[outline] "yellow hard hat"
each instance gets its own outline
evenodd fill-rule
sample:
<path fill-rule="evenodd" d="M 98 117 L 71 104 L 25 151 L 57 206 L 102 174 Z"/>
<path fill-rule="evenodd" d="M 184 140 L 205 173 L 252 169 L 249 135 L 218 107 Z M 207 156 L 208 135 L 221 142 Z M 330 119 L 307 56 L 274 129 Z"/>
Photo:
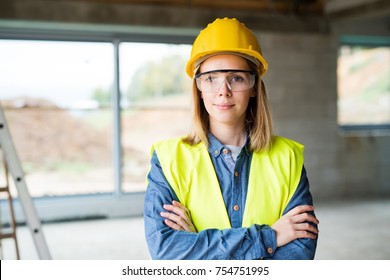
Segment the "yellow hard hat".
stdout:
<path fill-rule="evenodd" d="M 190 58 L 186 65 L 186 72 L 192 79 L 197 68 L 204 60 L 213 55 L 220 53 L 235 53 L 251 60 L 258 66 L 258 72 L 260 77 L 268 70 L 268 64 L 262 55 L 261 49 L 258 41 L 253 32 L 235 18 L 226 18 L 220 19 L 218 18 L 199 33 L 193 44 Z"/>

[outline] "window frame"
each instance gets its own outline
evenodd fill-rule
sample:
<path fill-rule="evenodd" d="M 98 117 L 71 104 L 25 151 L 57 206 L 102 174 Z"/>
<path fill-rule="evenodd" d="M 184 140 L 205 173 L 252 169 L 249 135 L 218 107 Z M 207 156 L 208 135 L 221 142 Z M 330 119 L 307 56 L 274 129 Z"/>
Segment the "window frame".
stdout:
<path fill-rule="evenodd" d="M 388 124 L 372 124 L 340 125 L 337 120 L 338 129 L 341 135 L 346 136 L 353 136 L 351 137 L 360 136 L 385 136 L 390 135 L 390 120 Z M 340 36 L 338 50 L 343 46 L 351 46 L 374 47 L 390 47 L 390 38 L 388 37 L 367 36 L 353 35 L 344 35 Z M 338 89 L 337 90 L 337 101 L 339 100 Z M 337 78 L 337 84 L 338 82 L 338 76 Z M 339 108 L 337 108 L 338 113 Z"/>
<path fill-rule="evenodd" d="M 119 44 L 125 42 L 152 43 L 181 44 L 192 44 L 199 30 L 184 28 L 171 28 L 143 27 L 112 25 L 78 24 L 50 23 L 22 21 L 0 20 L 0 39 L 13 40 L 30 40 L 84 42 L 105 42 L 112 43 L 114 47 L 114 84 L 112 105 L 113 119 L 113 149 L 114 189 L 113 193 L 72 195 L 48 197 L 32 197 L 41 221 L 46 222 L 61 220 L 67 220 L 87 218 L 108 218 L 138 216 L 143 215 L 143 204 L 144 192 L 138 192 L 126 193 L 122 191 L 122 160 L 120 87 L 120 61 Z M 25 219 L 19 199 L 15 197 L 14 202 L 15 219 L 19 223 L 24 223 Z M 0 205 L 2 222 L 6 223 L 10 218 L 7 201 L 1 198 Z"/>

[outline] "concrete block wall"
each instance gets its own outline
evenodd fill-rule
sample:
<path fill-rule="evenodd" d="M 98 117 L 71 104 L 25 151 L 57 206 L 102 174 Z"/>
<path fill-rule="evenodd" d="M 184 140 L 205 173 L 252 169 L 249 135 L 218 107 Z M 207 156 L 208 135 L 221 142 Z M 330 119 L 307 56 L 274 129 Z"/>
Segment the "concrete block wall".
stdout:
<path fill-rule="evenodd" d="M 305 163 L 314 198 L 321 200 L 365 197 L 390 196 L 390 136 L 345 136 L 340 133 L 337 123 L 337 52 L 338 44 L 336 35 L 290 34 L 269 33 L 265 34 L 258 33 L 263 53 L 269 64 L 269 70 L 264 77 L 273 117 L 275 133 L 295 140 L 305 145 Z"/>

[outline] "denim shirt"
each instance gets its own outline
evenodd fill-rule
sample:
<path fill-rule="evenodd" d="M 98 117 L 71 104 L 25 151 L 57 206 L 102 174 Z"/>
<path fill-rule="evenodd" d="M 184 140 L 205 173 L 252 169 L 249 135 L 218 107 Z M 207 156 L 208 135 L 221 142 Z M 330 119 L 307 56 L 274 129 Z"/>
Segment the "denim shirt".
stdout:
<path fill-rule="evenodd" d="M 148 183 L 144 203 L 144 222 L 146 239 L 152 259 L 214 259 L 218 260 L 289 259 L 314 259 L 318 239 L 301 238 L 293 241 L 283 246 L 276 248 L 276 236 L 274 230 L 268 225 L 259 225 L 255 224 L 249 227 L 242 227 L 242 223 L 248 185 L 249 173 L 252 155 L 248 147 L 248 140 L 234 162 L 230 150 L 209 133 L 209 145 L 208 150 L 218 178 L 225 204 L 232 228 L 220 230 L 216 229 L 206 229 L 197 233 L 174 230 L 165 225 L 164 220 L 159 214 L 166 211 L 162 204 L 172 204 L 172 200 L 179 200 L 165 177 L 155 151 L 151 159 L 151 169 L 148 175 Z M 296 206 L 301 205 L 312 205 L 313 203 L 305 168 L 303 168 L 300 183 L 288 204 L 283 215 Z M 246 176 L 233 176 L 236 171 Z"/>

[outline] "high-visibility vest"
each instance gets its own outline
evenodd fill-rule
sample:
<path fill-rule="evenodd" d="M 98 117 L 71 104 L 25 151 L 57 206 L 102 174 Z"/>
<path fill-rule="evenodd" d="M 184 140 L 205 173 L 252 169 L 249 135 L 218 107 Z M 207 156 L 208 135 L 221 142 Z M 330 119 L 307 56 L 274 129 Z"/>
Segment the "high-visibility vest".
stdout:
<path fill-rule="evenodd" d="M 202 142 L 193 146 L 183 142 L 180 137 L 159 142 L 153 145 L 152 150 L 156 152 L 166 179 L 176 194 L 179 200 L 190 212 L 193 224 L 198 231 L 214 228 L 220 229 L 231 228 L 230 222 L 218 180 L 207 148 Z M 275 136 L 270 151 L 254 152 L 251 163 L 246 201 L 243 217 L 242 227 L 248 227 L 254 224 L 264 224 L 271 225 L 279 219 L 296 189 L 299 183 L 303 165 L 303 145 L 282 137 Z"/>

